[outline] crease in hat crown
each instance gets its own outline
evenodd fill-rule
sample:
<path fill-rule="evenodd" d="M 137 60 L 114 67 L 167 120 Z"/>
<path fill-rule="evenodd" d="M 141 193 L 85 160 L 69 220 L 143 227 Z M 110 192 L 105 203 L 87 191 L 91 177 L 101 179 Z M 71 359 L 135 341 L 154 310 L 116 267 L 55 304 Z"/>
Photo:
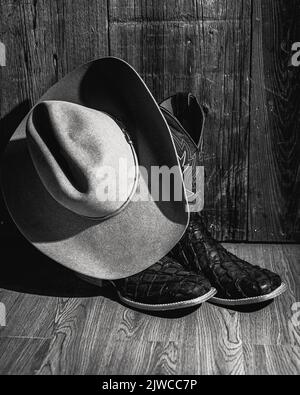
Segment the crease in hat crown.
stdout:
<path fill-rule="evenodd" d="M 118 124 L 109 114 L 72 103 L 60 101 L 45 101 L 38 104 L 33 110 L 29 116 L 26 129 L 28 145 L 34 166 L 45 188 L 55 200 L 66 208 L 79 215 L 97 220 L 104 220 L 119 214 L 129 203 L 137 188 L 139 171 L 137 155 L 132 144 Z M 127 164 L 129 171 L 126 178 L 120 172 L 120 160 Z M 116 199 L 108 199 L 106 193 L 108 188 L 115 190 Z M 118 182 L 110 178 L 107 169 L 111 169 L 115 175 L 119 178 Z M 122 193 L 119 191 L 122 186 Z"/>

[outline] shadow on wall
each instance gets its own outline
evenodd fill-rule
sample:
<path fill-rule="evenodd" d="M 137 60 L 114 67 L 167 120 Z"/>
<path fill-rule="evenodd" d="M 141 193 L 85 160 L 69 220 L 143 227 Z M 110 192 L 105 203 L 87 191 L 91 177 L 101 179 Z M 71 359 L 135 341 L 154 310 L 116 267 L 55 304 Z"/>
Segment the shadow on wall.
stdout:
<path fill-rule="evenodd" d="M 31 104 L 28 99 L 17 106 L 10 112 L 0 120 L 0 154 L 2 155 L 3 151 L 4 151 L 7 144 L 13 134 L 21 122 L 29 112 L 31 108 Z"/>
<path fill-rule="evenodd" d="M 0 159 L 11 137 L 21 122 L 30 110 L 31 108 L 31 104 L 29 100 L 25 100 L 17 106 L 4 117 L 0 119 Z M 3 198 L 2 193 L 0 193 L 0 236 L 15 236 L 17 232 L 15 227 L 7 211 Z"/>

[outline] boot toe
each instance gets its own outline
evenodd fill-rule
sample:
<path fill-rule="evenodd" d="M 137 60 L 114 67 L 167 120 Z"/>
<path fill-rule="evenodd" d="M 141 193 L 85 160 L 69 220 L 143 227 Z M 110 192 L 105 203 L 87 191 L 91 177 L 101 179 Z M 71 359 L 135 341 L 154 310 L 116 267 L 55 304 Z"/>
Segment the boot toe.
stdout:
<path fill-rule="evenodd" d="M 129 278 L 115 282 L 118 291 L 122 298 L 141 305 L 163 306 L 185 305 L 190 301 L 193 303 L 200 303 L 199 299 L 202 297 L 205 302 L 205 295 L 212 291 L 211 284 L 203 275 L 188 271 L 179 263 L 170 257 L 167 257 L 162 260 L 145 271 Z"/>
<path fill-rule="evenodd" d="M 258 281 L 258 285 L 261 295 L 267 295 L 267 294 L 271 293 L 281 286 L 282 282 L 280 276 L 267 270 L 264 270 L 264 278 L 262 278 Z"/>
<path fill-rule="evenodd" d="M 205 277 L 195 275 L 193 278 L 183 282 L 180 287 L 175 290 L 175 294 L 174 294 L 177 300 L 190 300 L 199 298 L 206 295 L 208 293 L 212 290 L 212 287 L 209 281 L 204 278 Z"/>
<path fill-rule="evenodd" d="M 247 298 L 256 297 L 268 295 L 278 288 L 282 283 L 281 277 L 275 274 L 262 268 L 256 267 L 254 273 L 253 273 L 247 277 L 245 277 L 238 281 L 238 287 L 241 291 L 242 297 Z"/>

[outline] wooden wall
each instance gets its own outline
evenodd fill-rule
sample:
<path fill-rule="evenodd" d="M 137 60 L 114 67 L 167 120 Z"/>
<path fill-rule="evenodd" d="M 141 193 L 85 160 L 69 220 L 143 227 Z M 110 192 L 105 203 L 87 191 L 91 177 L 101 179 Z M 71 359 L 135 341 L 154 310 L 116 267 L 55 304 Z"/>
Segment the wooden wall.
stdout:
<path fill-rule="evenodd" d="M 300 69 L 289 66 L 292 42 L 300 41 L 300 2 L 295 0 L 167 0 L 0 0 L 0 41 L 5 44 L 7 53 L 6 67 L 0 67 L 0 129 L 1 147 L 31 106 L 47 88 L 81 63 L 106 55 L 119 56 L 130 62 L 141 74 L 158 100 L 180 91 L 192 91 L 208 111 L 204 142 L 204 162 L 206 170 L 206 210 L 209 216 L 213 233 L 221 240 L 248 241 L 299 241 L 299 187 Z M 0 234 L 10 234 L 15 232 L 3 208 L 0 212 Z"/>

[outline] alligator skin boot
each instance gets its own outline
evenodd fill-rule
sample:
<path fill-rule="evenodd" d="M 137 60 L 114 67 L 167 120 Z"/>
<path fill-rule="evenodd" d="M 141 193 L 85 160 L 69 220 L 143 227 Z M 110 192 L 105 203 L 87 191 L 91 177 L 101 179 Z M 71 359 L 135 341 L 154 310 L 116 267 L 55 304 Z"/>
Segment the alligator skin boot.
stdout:
<path fill-rule="evenodd" d="M 267 270 L 246 262 L 227 251 L 220 243 L 213 239 L 208 230 L 204 213 L 192 213 L 190 225 L 184 237 L 170 254 L 187 268 L 205 276 L 217 291 L 217 295 L 208 301 L 221 305 L 230 306 L 247 305 L 261 303 L 276 298 L 285 292 L 287 288 L 278 275 Z M 190 94 L 180 93 L 166 100 L 161 106 L 164 115 L 171 129 L 180 161 L 185 157 L 185 165 L 191 166 L 202 166 L 201 147 L 205 118 L 205 112 L 198 103 L 196 98 Z M 196 194 L 197 190 L 189 191 Z M 193 188 L 196 188 L 196 183 L 193 183 Z"/>
<path fill-rule="evenodd" d="M 190 225 L 184 237 L 174 249 L 173 254 L 183 264 L 199 273 L 204 274 L 211 284 L 216 288 L 218 292 L 216 296 L 210 299 L 210 302 L 227 306 L 249 305 L 266 302 L 279 296 L 285 292 L 287 288 L 278 275 L 270 271 L 251 264 L 241 259 L 229 252 L 218 242 L 213 238 L 207 229 L 204 216 L 200 214 L 192 214 Z"/>
<path fill-rule="evenodd" d="M 201 273 L 197 274 L 189 270 L 174 259 L 170 257 L 165 257 L 153 266 L 138 274 L 124 279 L 114 281 L 110 281 L 115 288 L 120 301 L 133 308 L 146 311 L 165 311 L 178 310 L 197 306 L 208 300 L 216 294 L 216 290 L 212 288 L 210 283 Z M 98 286 L 103 286 L 103 281 L 89 277 L 80 275 L 83 280 Z"/>

